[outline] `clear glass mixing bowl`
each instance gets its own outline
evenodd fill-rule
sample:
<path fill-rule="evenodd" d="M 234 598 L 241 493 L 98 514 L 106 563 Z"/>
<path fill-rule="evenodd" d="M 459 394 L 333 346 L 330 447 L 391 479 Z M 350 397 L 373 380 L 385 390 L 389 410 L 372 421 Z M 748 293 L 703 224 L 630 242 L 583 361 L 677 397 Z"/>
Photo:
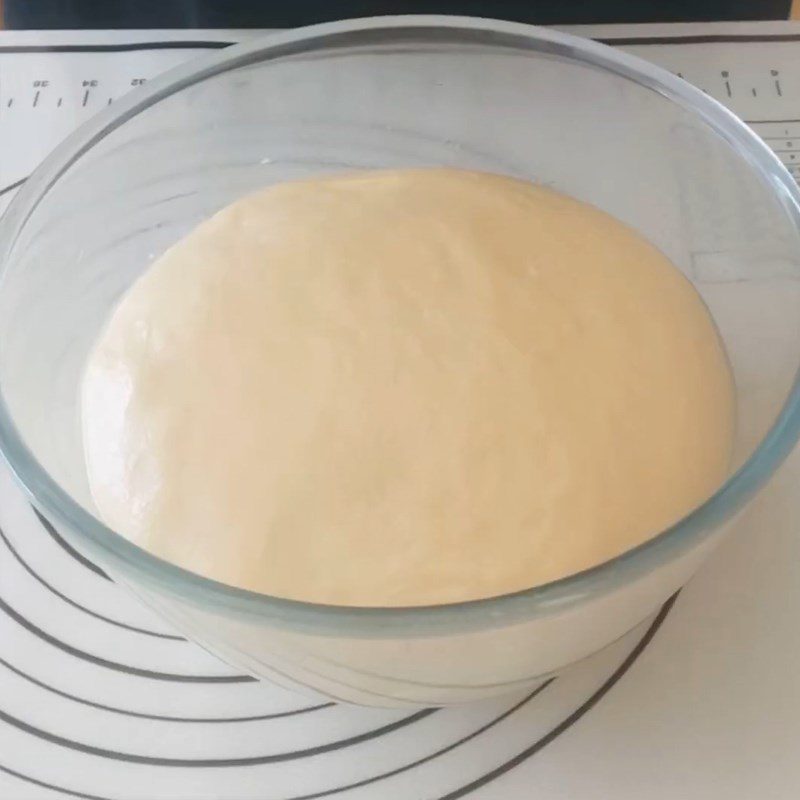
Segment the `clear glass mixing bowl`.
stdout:
<path fill-rule="evenodd" d="M 800 391 L 794 380 L 800 352 L 800 220 L 798 187 L 763 143 L 723 107 L 663 70 L 595 43 L 522 25 L 464 18 L 408 17 L 340 22 L 278 34 L 189 63 L 114 104 L 65 141 L 32 176 L 2 219 L 0 230 L 0 447 L 31 499 L 71 543 L 207 648 L 249 673 L 340 699 L 380 706 L 453 703 L 522 687 L 608 644 L 647 616 L 688 578 L 748 499 L 760 488 L 795 443 L 800 425 Z M 593 569 L 521 593 L 462 604 L 408 609 L 350 609 L 286 601 L 225 586 L 161 561 L 117 535 L 96 518 L 86 484 L 77 409 L 79 379 L 88 348 L 120 295 L 164 249 L 219 207 L 265 184 L 338 170 L 411 165 L 448 165 L 500 172 L 547 184 L 608 211 L 654 242 L 692 280 L 716 319 L 735 371 L 739 416 L 735 464 L 725 485 L 700 508 L 649 542 Z"/>

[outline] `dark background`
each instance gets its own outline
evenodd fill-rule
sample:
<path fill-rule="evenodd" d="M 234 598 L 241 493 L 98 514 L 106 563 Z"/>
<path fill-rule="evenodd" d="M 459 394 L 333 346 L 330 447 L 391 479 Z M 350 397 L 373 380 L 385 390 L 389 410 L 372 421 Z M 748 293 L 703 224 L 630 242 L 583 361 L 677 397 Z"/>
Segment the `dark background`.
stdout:
<path fill-rule="evenodd" d="M 418 13 L 465 14 L 544 24 L 779 19 L 788 18 L 791 0 L 610 0 L 394 0 L 280 0 L 109 0 L 5 0 L 5 28 L 80 28 L 289 27 L 336 19 L 387 14 Z"/>

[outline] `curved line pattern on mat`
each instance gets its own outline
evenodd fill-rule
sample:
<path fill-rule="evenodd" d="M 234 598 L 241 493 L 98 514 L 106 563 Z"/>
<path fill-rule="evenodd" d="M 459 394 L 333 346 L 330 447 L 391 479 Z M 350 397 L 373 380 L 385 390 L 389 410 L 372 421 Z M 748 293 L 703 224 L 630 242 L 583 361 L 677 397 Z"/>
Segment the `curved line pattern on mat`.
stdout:
<path fill-rule="evenodd" d="M 167 634 L 138 627 L 107 617 L 84 606 L 65 595 L 42 577 L 24 560 L 7 537 L 0 527 L 0 538 L 16 561 L 21 565 L 24 570 L 46 589 L 64 602 L 82 612 L 108 624 L 139 634 L 157 638 L 182 642 L 186 642 L 185 638 L 177 635 Z"/>
<path fill-rule="evenodd" d="M 387 734 L 409 726 L 437 712 L 439 709 L 431 708 L 422 710 L 389 724 L 340 740 L 299 750 L 248 757 L 212 759 L 194 759 L 147 756 L 116 751 L 85 744 L 45 731 L 0 710 L 0 720 L 38 738 L 60 746 L 91 755 L 118 761 L 164 767 L 187 767 L 202 768 L 251 766 L 289 761 L 314 756 L 352 746 Z"/>
<path fill-rule="evenodd" d="M 677 598 L 677 592 L 662 607 L 658 615 L 622 663 L 597 691 L 558 725 L 512 759 L 481 777 L 437 799 L 440 800 L 456 800 L 483 786 L 539 752 L 574 724 L 597 704 L 613 687 L 631 667 L 650 643 L 672 609 Z M 111 797 L 83 793 L 46 783 L 8 768 L 0 764 L 0 770 L 31 783 L 62 792 L 86 800 L 115 800 Z M 387 778 L 419 764 L 414 763 L 352 785 L 337 787 L 326 791 L 287 799 L 292 800 L 312 800 L 341 792 L 347 789 Z M 418 762 L 423 763 L 447 752 L 498 723 L 501 719 L 496 719 L 491 723 L 483 726 L 471 735 L 463 737 L 450 747 L 442 749 Z M 546 683 L 504 713 L 508 717 L 552 683 Z"/>
<path fill-rule="evenodd" d="M 64 642 L 39 628 L 10 606 L 0 596 L 0 610 L 22 627 L 43 641 L 75 657 L 105 668 L 144 678 L 165 681 L 177 682 L 227 684 L 232 683 L 255 682 L 255 677 L 244 675 L 211 675 L 191 675 L 160 672 L 132 666 L 112 661 L 86 652 Z"/>
<path fill-rule="evenodd" d="M 53 540 L 68 554 L 75 560 L 94 573 L 105 580 L 111 581 L 111 578 L 99 567 L 72 547 L 58 532 L 54 527 L 35 507 L 31 506 L 33 511 L 40 523 Z"/>
<path fill-rule="evenodd" d="M 132 717 L 160 721 L 184 723 L 232 723 L 271 720 L 287 717 L 296 716 L 319 710 L 335 707 L 336 703 L 331 702 L 261 715 L 238 717 L 185 717 L 149 714 L 107 705 L 76 696 L 56 688 L 28 674 L 1 658 L 0 665 L 27 681 L 49 692 L 79 704 L 116 714 Z"/>
<path fill-rule="evenodd" d="M 355 782 L 320 792 L 292 797 L 286 800 L 314 800 L 375 783 L 389 778 L 431 761 L 455 749 L 495 726 L 505 719 L 509 717 L 548 688 L 557 679 L 554 677 L 547 680 L 534 690 L 504 712 L 478 728 L 446 746 L 441 748 L 426 756 L 386 772 Z"/>
<path fill-rule="evenodd" d="M 20 179 L 15 182 L 4 187 L 0 191 L 0 197 L 11 191 L 18 188 L 27 180 L 27 176 L 21 179 Z"/>
<path fill-rule="evenodd" d="M 456 800 L 494 780 L 536 754 L 544 748 L 573 725 L 598 703 L 615 685 L 636 661 L 649 644 L 674 605 L 679 592 L 676 592 L 662 607 L 659 613 L 641 639 L 611 676 L 587 700 L 547 734 L 511 759 L 483 776 L 441 797 L 436 800 Z"/>
<path fill-rule="evenodd" d="M 39 780 L 4 766 L 0 763 L 0 772 L 5 773 L 31 784 L 62 793 L 67 795 L 85 800 L 112 800 L 110 798 L 103 796 L 79 792 Z"/>

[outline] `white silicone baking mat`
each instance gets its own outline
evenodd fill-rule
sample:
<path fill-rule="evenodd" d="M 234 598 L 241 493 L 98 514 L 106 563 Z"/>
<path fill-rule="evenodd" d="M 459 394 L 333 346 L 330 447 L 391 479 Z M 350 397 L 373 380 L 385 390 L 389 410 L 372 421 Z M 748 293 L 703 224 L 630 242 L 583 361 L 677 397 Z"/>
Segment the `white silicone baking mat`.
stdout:
<path fill-rule="evenodd" d="M 800 779 L 796 756 L 800 741 L 800 678 L 793 678 L 800 645 L 794 622 L 800 598 L 790 567 L 800 554 L 793 523 L 800 509 L 792 490 L 800 465 L 795 458 L 727 545 L 679 598 L 620 642 L 528 694 L 462 708 L 405 713 L 319 704 L 237 674 L 170 630 L 73 550 L 32 510 L 3 467 L 0 473 L 0 799 L 80 797 L 110 800 L 279 800 L 326 797 L 402 800 L 568 798 L 795 798 Z M 4 204 L 47 151 L 79 122 L 146 78 L 237 38 L 236 32 L 151 32 L 0 35 L 0 201 Z M 747 119 L 796 174 L 800 174 L 800 28 L 777 25 L 611 28 L 589 31 L 682 74 Z"/>

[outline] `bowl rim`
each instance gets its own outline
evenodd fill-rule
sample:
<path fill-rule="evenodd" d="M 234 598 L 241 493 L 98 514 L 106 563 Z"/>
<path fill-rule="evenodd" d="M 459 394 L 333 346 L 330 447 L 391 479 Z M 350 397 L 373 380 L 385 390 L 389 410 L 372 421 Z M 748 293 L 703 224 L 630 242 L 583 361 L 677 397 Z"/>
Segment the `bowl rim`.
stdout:
<path fill-rule="evenodd" d="M 346 607 L 279 598 L 227 585 L 162 560 L 115 533 L 70 496 L 36 459 L 13 422 L 0 385 L 0 450 L 32 504 L 59 527 L 75 546 L 97 559 L 137 590 L 176 597 L 199 610 L 248 619 L 267 620 L 280 626 L 325 635 L 347 634 L 358 637 L 410 636 L 475 630 L 562 611 L 621 587 L 709 538 L 715 527 L 738 511 L 764 484 L 791 451 L 800 434 L 800 369 L 775 421 L 749 458 L 711 497 L 673 525 L 647 541 L 599 565 L 539 586 L 488 598 L 429 606 L 393 607 Z M 180 65 L 120 99 L 74 131 L 33 172 L 0 219 L 0 282 L 16 240 L 42 198 L 70 167 L 105 136 L 157 102 L 189 86 L 228 71 L 289 56 L 336 46 L 397 41 L 403 36 L 466 43 L 504 45 L 565 58 L 612 73 L 651 90 L 699 116 L 713 130 L 745 156 L 752 169 L 771 185 L 800 231 L 800 189 L 777 157 L 755 133 L 724 106 L 665 70 L 617 49 L 569 34 L 518 23 L 462 16 L 403 15 L 338 21 L 269 34 Z"/>

